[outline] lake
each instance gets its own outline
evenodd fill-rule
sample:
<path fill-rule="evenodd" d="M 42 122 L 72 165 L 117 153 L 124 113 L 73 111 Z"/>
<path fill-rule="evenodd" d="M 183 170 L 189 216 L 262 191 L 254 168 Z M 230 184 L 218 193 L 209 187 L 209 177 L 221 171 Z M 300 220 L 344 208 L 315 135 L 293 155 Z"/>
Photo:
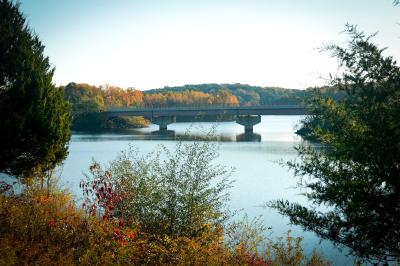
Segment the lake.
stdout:
<path fill-rule="evenodd" d="M 76 197 L 78 201 L 81 197 L 79 183 L 91 162 L 93 158 L 102 163 L 106 163 L 114 159 L 118 152 L 127 148 L 130 143 L 139 149 L 140 153 L 145 154 L 154 150 L 160 143 L 172 149 L 176 143 L 176 138 L 184 136 L 188 129 L 192 127 L 189 136 L 185 138 L 190 140 L 191 136 L 201 136 L 203 132 L 207 132 L 216 126 L 216 142 L 219 147 L 220 156 L 215 162 L 236 169 L 231 177 L 235 181 L 230 191 L 231 197 L 230 206 L 233 211 L 241 209 L 251 217 L 262 215 L 266 225 L 272 227 L 271 238 L 282 236 L 283 237 L 288 230 L 292 231 L 291 235 L 304 237 L 303 247 L 307 255 L 315 249 L 335 265 L 353 265 L 353 259 L 347 257 L 328 241 L 322 241 L 312 233 L 306 232 L 296 226 L 290 226 L 287 218 L 280 215 L 274 210 L 261 207 L 265 202 L 276 199 L 285 199 L 306 204 L 305 197 L 300 195 L 301 189 L 296 187 L 298 180 L 289 169 L 278 162 L 296 159 L 297 154 L 293 148 L 303 140 L 295 134 L 295 127 L 303 116 L 262 116 L 261 123 L 254 127 L 255 135 L 253 141 L 242 141 L 244 128 L 234 122 L 205 123 L 176 123 L 168 126 L 169 136 L 161 136 L 154 132 L 158 130 L 158 126 L 152 125 L 148 128 L 97 134 L 87 133 L 74 133 L 70 142 L 69 153 L 60 172 L 62 186 L 67 187 Z"/>

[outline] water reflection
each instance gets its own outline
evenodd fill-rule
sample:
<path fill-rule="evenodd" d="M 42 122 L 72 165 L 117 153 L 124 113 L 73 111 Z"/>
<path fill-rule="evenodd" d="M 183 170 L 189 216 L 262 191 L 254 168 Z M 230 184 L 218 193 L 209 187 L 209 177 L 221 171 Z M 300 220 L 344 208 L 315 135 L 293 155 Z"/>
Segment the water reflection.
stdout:
<path fill-rule="evenodd" d="M 170 140 L 174 141 L 179 140 L 192 141 L 197 140 L 231 142 L 260 142 L 262 139 L 262 135 L 255 133 L 246 133 L 238 134 L 234 132 L 231 134 L 227 133 L 213 134 L 206 134 L 202 131 L 196 131 L 186 132 L 171 130 L 163 130 L 147 131 L 131 129 L 127 130 L 112 130 L 92 132 L 73 132 L 73 141 L 83 142 L 98 141 L 122 141 L 145 140 Z"/>
<path fill-rule="evenodd" d="M 245 132 L 247 133 L 240 134 L 236 136 L 236 141 L 239 142 L 260 142 L 262 138 L 260 134 L 258 134 L 251 132 Z"/>
<path fill-rule="evenodd" d="M 102 164 L 114 159 L 121 150 L 125 150 L 131 144 L 138 149 L 139 155 L 144 155 L 159 148 L 160 143 L 173 150 L 177 139 L 189 140 L 210 140 L 207 134 L 217 126 L 211 141 L 220 141 L 219 148 L 220 156 L 216 159 L 216 163 L 235 169 L 231 178 L 236 181 L 230 191 L 231 200 L 229 206 L 231 210 L 243 210 L 251 217 L 262 215 L 266 225 L 273 227 L 273 234 L 271 238 L 283 236 L 288 230 L 292 230 L 292 235 L 305 237 L 302 246 L 306 254 L 311 254 L 315 248 L 336 265 L 353 265 L 352 260 L 347 258 L 327 241 L 321 242 L 312 232 L 305 232 L 299 227 L 289 225 L 289 220 L 271 209 L 265 209 L 258 207 L 271 200 L 282 199 L 306 205 L 308 201 L 302 195 L 303 191 L 296 186 L 298 181 L 288 169 L 277 162 L 284 161 L 291 161 L 297 159 L 297 152 L 293 147 L 297 145 L 302 141 L 300 137 L 296 136 L 294 126 L 304 117 L 282 116 L 263 116 L 261 123 L 254 127 L 255 134 L 245 136 L 243 127 L 234 122 L 214 123 L 196 123 L 194 128 L 191 123 L 176 123 L 169 125 L 167 136 L 158 133 L 158 125 L 151 125 L 147 128 L 126 130 L 116 130 L 105 132 L 74 133 L 70 143 L 69 154 L 62 168 L 61 183 L 68 187 L 78 199 L 82 194 L 79 187 L 80 181 L 83 177 L 82 172 L 86 172 L 94 157 L 98 162 Z"/>
<path fill-rule="evenodd" d="M 165 140 L 172 139 L 172 140 L 176 138 L 175 131 L 173 130 L 156 130 L 151 132 L 151 135 L 157 137 L 161 137 L 156 139 L 167 139 Z M 146 134 L 141 133 L 144 135 Z"/>

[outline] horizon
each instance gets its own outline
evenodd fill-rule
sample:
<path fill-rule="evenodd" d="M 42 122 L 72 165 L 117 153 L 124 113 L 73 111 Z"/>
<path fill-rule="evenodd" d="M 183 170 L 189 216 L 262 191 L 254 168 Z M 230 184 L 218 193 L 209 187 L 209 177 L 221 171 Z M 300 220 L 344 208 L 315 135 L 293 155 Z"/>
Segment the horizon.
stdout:
<path fill-rule="evenodd" d="M 58 85 L 61 86 L 66 86 L 70 84 L 70 83 L 81 84 L 85 84 L 90 86 L 94 86 L 102 89 L 107 86 L 115 87 L 120 88 L 125 90 L 129 89 L 133 89 L 138 90 L 145 92 L 145 91 L 158 90 L 172 88 L 179 88 L 189 86 L 207 85 L 211 85 L 224 86 L 224 85 L 231 86 L 238 85 L 252 87 L 258 87 L 264 89 L 274 89 L 299 90 L 303 90 L 322 87 L 323 86 L 318 87 L 314 86 L 315 87 L 308 87 L 303 89 L 293 88 L 289 88 L 274 86 L 262 86 L 249 84 L 241 83 L 214 83 L 216 82 L 209 83 L 205 83 L 187 84 L 179 85 L 165 86 L 154 88 L 149 88 L 145 90 L 139 89 L 141 88 L 131 87 L 122 87 L 116 86 L 113 84 L 106 83 L 98 85 L 92 84 L 85 82 L 79 82 L 71 81 L 64 84 Z"/>
<path fill-rule="evenodd" d="M 20 0 L 21 9 L 27 18 L 28 26 L 37 33 L 45 46 L 45 52 L 56 69 L 53 81 L 56 85 L 65 85 L 71 82 L 91 84 L 97 86 L 108 84 L 124 88 L 132 87 L 143 90 L 198 84 L 247 84 L 252 86 L 300 89 L 326 85 L 326 80 L 330 73 L 335 74 L 337 70 L 337 62 L 326 53 L 320 53 L 315 49 L 326 43 L 342 43 L 348 38 L 340 33 L 346 23 L 353 24 L 367 34 L 380 33 L 373 39 L 381 48 L 388 47 L 386 53 L 400 59 L 400 51 L 396 48 L 400 45 L 399 8 L 392 5 L 392 0 L 354 1 L 297 1 L 291 0 L 284 2 L 274 0 L 230 1 L 223 0 L 215 1 L 131 1 L 121 0 L 110 2 L 89 0 L 83 1 L 73 0 L 65 2 Z"/>

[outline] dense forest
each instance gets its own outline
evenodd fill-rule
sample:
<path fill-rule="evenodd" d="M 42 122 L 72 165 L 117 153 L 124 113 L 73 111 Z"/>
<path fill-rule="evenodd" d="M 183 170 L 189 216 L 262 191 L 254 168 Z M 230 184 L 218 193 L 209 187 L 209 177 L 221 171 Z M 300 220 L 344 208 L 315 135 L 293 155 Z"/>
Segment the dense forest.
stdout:
<path fill-rule="evenodd" d="M 223 92 L 230 94 L 236 97 L 239 105 L 242 106 L 276 105 L 282 105 L 300 104 L 305 99 L 318 92 L 325 96 L 333 97 L 337 99 L 343 97 L 343 93 L 332 87 L 313 88 L 309 88 L 305 90 L 297 89 L 291 89 L 276 87 L 269 87 L 253 86 L 245 84 L 213 84 L 208 84 L 188 85 L 172 87 L 165 87 L 161 89 L 148 90 L 145 94 L 156 95 L 162 94 L 167 95 L 191 91 L 195 91 L 215 95 L 221 94 Z"/>
<path fill-rule="evenodd" d="M 209 84 L 187 85 L 176 87 L 167 87 L 145 91 L 142 91 L 132 88 L 125 89 L 108 85 L 98 87 L 87 84 L 70 83 L 63 87 L 65 99 L 71 103 L 73 114 L 73 129 L 80 130 L 91 129 L 124 128 L 144 127 L 148 125 L 148 121 L 142 117 L 106 117 L 100 113 L 108 108 L 156 107 L 191 106 L 210 106 L 208 105 L 241 106 L 278 105 L 289 105 L 300 104 L 311 97 L 316 94 L 320 94 L 324 96 L 339 99 L 343 97 L 343 93 L 338 91 L 334 87 L 310 88 L 305 90 L 295 89 L 287 89 L 275 87 L 267 87 L 253 86 L 242 84 Z"/>
<path fill-rule="evenodd" d="M 236 97 L 240 106 L 252 106 L 272 104 L 297 104 L 299 100 L 305 96 L 306 92 L 303 90 L 287 89 L 271 87 L 265 88 L 266 87 L 252 86 L 238 83 L 236 84 L 209 84 L 187 85 L 175 87 L 165 87 L 161 89 L 150 90 L 146 92 L 149 94 L 166 94 L 181 93 L 185 91 L 198 91 L 204 93 L 215 94 L 219 94 L 221 91 L 224 92 L 230 93 Z"/>

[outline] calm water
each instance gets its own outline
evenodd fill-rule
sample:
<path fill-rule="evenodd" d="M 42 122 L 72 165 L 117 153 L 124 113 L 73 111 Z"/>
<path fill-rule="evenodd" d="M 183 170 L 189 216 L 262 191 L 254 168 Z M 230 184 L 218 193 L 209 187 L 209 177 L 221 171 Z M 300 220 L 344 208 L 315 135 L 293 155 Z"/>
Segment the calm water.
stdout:
<path fill-rule="evenodd" d="M 79 200 L 81 193 L 79 189 L 79 183 L 93 158 L 102 163 L 106 163 L 115 158 L 118 152 L 127 148 L 128 144 L 132 144 L 144 154 L 156 149 L 160 143 L 172 148 L 176 142 L 174 138 L 184 135 L 189 127 L 193 126 L 192 135 L 198 126 L 207 131 L 215 125 L 220 154 L 220 158 L 215 162 L 236 168 L 231 178 L 235 180 L 234 186 L 231 190 L 231 200 L 230 205 L 233 210 L 243 209 L 250 217 L 262 215 L 267 226 L 271 226 L 273 232 L 271 237 L 283 236 L 288 230 L 292 230 L 292 235 L 304 237 L 303 246 L 306 253 L 310 253 L 314 248 L 336 265 L 353 265 L 352 261 L 327 241 L 321 241 L 313 233 L 303 232 L 301 228 L 289 225 L 287 218 L 280 215 L 274 210 L 266 209 L 259 206 L 270 200 L 283 199 L 305 203 L 305 198 L 300 195 L 301 191 L 296 185 L 298 180 L 287 168 L 279 164 L 280 160 L 286 161 L 296 158 L 296 151 L 292 148 L 302 140 L 294 134 L 294 128 L 302 116 L 262 116 L 262 122 L 254 127 L 254 141 L 248 142 L 241 141 L 244 128 L 233 122 L 209 123 L 176 123 L 168 126 L 171 131 L 169 137 L 158 136 L 155 132 L 159 127 L 153 124 L 148 128 L 144 129 L 98 134 L 73 134 L 68 156 L 61 171 L 61 184 L 71 190 Z"/>

